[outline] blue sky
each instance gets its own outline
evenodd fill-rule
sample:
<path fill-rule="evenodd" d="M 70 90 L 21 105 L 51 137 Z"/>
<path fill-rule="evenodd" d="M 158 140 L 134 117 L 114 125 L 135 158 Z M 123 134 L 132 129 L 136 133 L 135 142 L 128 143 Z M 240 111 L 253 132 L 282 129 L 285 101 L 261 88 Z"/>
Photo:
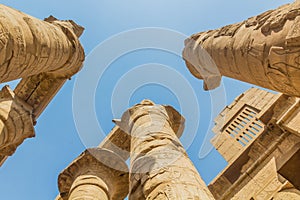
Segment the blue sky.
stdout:
<path fill-rule="evenodd" d="M 36 137 L 25 141 L 13 156 L 8 159 L 0 169 L 0 190 L 2 199 L 17 200 L 21 199 L 36 200 L 49 200 L 54 199 L 58 192 L 57 187 L 57 176 L 62 170 L 87 147 L 98 145 L 103 137 L 94 126 L 90 126 L 89 122 L 90 118 L 83 119 L 79 118 L 73 119 L 77 112 L 83 112 L 90 105 L 80 104 L 82 100 L 93 106 L 92 99 L 86 99 L 84 94 L 77 98 L 75 94 L 82 94 L 77 89 L 89 84 L 89 77 L 80 78 L 92 68 L 96 71 L 102 67 L 97 65 L 106 54 L 90 54 L 98 45 L 115 35 L 132 29 L 150 27 L 157 27 L 180 32 L 183 36 L 241 21 L 267 10 L 292 1 L 288 0 L 276 0 L 270 1 L 248 0 L 241 1 L 233 0 L 226 1 L 220 0 L 201 1 L 191 0 L 181 1 L 175 0 L 151 1 L 141 0 L 119 1 L 112 0 L 108 1 L 97 0 L 75 1 L 66 0 L 62 1 L 54 0 L 50 1 L 34 0 L 22 1 L 4 0 L 0 2 L 41 19 L 52 15 L 60 19 L 72 19 L 86 28 L 81 40 L 86 52 L 88 62 L 81 73 L 66 83 L 62 89 L 39 118 L 36 127 Z M 223 77 L 223 87 L 211 92 L 205 92 L 202 88 L 202 81 L 196 79 L 188 72 L 182 59 L 174 53 L 157 49 L 146 48 L 130 52 L 116 58 L 107 68 L 96 86 L 96 92 L 94 96 L 96 119 L 104 133 L 108 133 L 113 126 L 111 119 L 120 117 L 126 108 L 147 98 L 161 104 L 168 104 L 183 112 L 187 122 L 187 128 L 182 139 L 189 155 L 204 180 L 208 184 L 227 164 L 215 150 L 200 153 L 201 146 L 211 147 L 205 136 L 211 137 L 210 128 L 213 124 L 212 118 L 216 116 L 212 112 L 218 113 L 225 104 L 229 104 L 238 95 L 251 87 L 251 85 Z M 145 79 L 149 81 L 131 92 L 126 100 L 126 86 L 133 84 Z M 189 97 L 188 89 L 192 89 L 197 105 L 193 104 L 193 99 L 187 101 L 184 94 Z M 186 90 L 176 90 L 181 79 L 187 82 Z M 164 85 L 160 82 L 160 76 L 171 81 Z M 140 75 L 135 69 L 146 69 L 147 73 Z M 128 38 L 124 38 L 124 44 L 120 42 L 120 48 L 124 46 Z M 199 125 L 195 132 L 192 128 L 195 124 Z M 183 41 L 175 40 L 181 43 L 183 48 Z M 82 125 L 81 120 L 88 123 Z M 112 52 L 116 50 L 107 48 Z M 163 42 L 166 38 L 160 38 Z"/>

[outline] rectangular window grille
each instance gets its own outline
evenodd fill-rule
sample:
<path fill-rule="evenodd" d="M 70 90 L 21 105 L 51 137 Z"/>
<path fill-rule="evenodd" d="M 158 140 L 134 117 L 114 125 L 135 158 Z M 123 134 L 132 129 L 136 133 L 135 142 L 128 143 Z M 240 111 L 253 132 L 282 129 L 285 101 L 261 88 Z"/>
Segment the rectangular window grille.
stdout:
<path fill-rule="evenodd" d="M 259 113 L 254 109 L 253 109 L 249 106 L 246 105 L 231 121 L 225 129 L 225 133 L 228 134 L 243 146 L 246 146 L 264 131 L 264 125 L 261 121 L 256 118 L 256 115 Z"/>

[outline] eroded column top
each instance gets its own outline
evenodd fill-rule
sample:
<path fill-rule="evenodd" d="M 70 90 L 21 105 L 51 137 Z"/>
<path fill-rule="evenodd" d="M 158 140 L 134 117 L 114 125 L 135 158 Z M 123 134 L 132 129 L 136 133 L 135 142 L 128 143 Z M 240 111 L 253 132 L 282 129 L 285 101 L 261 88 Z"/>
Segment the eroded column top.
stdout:
<path fill-rule="evenodd" d="M 60 174 L 58 178 L 58 185 L 61 197 L 64 200 L 68 199 L 69 194 L 73 184 L 77 177 L 82 176 L 87 176 L 89 175 L 99 177 L 107 185 L 108 193 L 111 199 L 116 200 L 123 199 L 127 196 L 128 192 L 128 168 L 124 160 L 112 151 L 102 148 L 94 148 L 92 149 L 88 149 L 85 151 L 77 158 L 64 170 Z"/>

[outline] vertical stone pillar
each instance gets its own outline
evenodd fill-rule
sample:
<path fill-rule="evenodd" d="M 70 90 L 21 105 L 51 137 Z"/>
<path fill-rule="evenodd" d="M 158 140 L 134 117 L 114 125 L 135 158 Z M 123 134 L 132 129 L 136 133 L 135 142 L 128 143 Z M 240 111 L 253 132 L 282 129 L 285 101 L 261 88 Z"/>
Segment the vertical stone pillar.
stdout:
<path fill-rule="evenodd" d="M 126 111 L 122 117 L 121 121 L 115 121 L 118 126 L 125 131 L 131 134 L 131 143 L 130 180 L 129 199 L 133 200 L 140 199 L 170 199 L 174 200 L 193 199 L 213 199 L 213 197 L 190 160 L 178 138 L 181 134 L 183 129 L 183 117 L 175 110 L 169 106 L 156 105 L 150 101 L 146 100 Z"/>
<path fill-rule="evenodd" d="M 0 166 L 3 164 L 7 157 L 13 153 L 18 145 L 22 143 L 24 139 L 34 136 L 33 124 L 63 85 L 70 78 L 81 69 L 85 57 L 83 48 L 79 41 L 79 37 L 83 32 L 84 28 L 78 25 L 73 20 L 59 20 L 51 16 L 44 20 L 40 20 L 12 8 L 0 4 L 0 83 L 22 78 L 14 92 L 6 90 L 1 92 L 0 99 Z"/>
<path fill-rule="evenodd" d="M 92 149 L 88 149 L 70 164 L 58 177 L 58 183 L 60 194 L 60 198 L 64 200 L 122 200 L 128 195 L 128 169 L 126 163 L 116 154 L 106 149 L 96 148 Z"/>
<path fill-rule="evenodd" d="M 80 70 L 84 57 L 84 51 L 78 39 L 84 29 L 70 20 L 66 21 L 60 21 L 51 16 L 43 21 L 6 6 L 0 4 L 0 83 L 9 81 L 20 78 L 24 78 L 46 72 L 54 75 L 57 77 L 69 78 Z"/>
<path fill-rule="evenodd" d="M 266 88 L 281 92 L 288 95 L 300 97 L 300 83 L 299 79 L 300 75 L 299 53 L 300 35 L 300 1 L 295 1 L 294 3 L 288 4 L 280 7 L 274 10 L 270 10 L 239 23 L 228 25 L 221 28 L 195 34 L 186 40 L 183 55 L 189 69 L 194 76 L 200 79 L 204 79 L 205 89 L 213 89 L 219 85 L 221 75 L 260 86 Z"/>
<path fill-rule="evenodd" d="M 4 162 L 7 156 L 11 156 L 15 151 L 18 146 L 26 139 L 35 136 L 32 117 L 32 107 L 25 102 L 19 98 L 10 90 L 8 86 L 5 86 L 0 92 L 0 166 Z"/>

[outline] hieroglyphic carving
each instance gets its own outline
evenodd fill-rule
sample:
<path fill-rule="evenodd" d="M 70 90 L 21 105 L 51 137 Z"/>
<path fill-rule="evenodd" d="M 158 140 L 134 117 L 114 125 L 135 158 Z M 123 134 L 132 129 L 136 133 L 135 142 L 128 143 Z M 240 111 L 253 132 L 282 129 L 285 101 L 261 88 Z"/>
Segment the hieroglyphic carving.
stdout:
<path fill-rule="evenodd" d="M 79 26 L 72 21 L 59 21 L 52 17 L 42 21 L 3 5 L 0 5 L 0 78 L 0 82 L 5 82 L 38 74 L 44 72 L 52 73 L 59 77 L 69 78 L 74 74 L 80 70 L 84 57 L 83 49 L 79 42 L 78 37 L 82 34 L 83 28 Z"/>
<path fill-rule="evenodd" d="M 103 200 L 122 200 L 128 195 L 128 169 L 125 161 L 116 154 L 106 149 L 100 148 L 96 148 L 92 149 L 88 149 L 84 152 L 67 167 L 58 177 L 58 185 L 60 193 L 60 197 L 64 200 L 86 199 Z"/>
<path fill-rule="evenodd" d="M 215 78 L 215 83 L 206 83 L 210 81 L 206 79 L 209 73 L 213 76 L 222 75 L 288 94 L 294 96 L 300 96 L 300 65 L 299 61 L 300 53 L 300 27 L 299 23 L 300 19 L 300 4 L 298 0 L 296 2 L 282 6 L 275 10 L 271 10 L 240 23 L 229 25 L 219 29 L 195 34 L 185 41 L 186 46 L 183 53 L 183 56 L 189 69 L 194 76 L 200 79 L 204 79 L 206 85 L 211 85 L 205 89 L 212 89 L 218 86 L 219 80 Z M 210 65 L 204 64 L 208 59 L 213 59 L 214 63 Z M 215 64 L 220 72 L 214 71 Z M 204 49 L 210 56 L 204 56 Z"/>
<path fill-rule="evenodd" d="M 182 134 L 184 118 L 175 110 L 169 106 L 156 105 L 152 102 L 148 100 L 144 100 L 141 104 L 136 105 L 125 112 L 120 121 L 116 121 L 117 125 L 123 130 L 131 134 L 131 139 L 130 188 L 129 199 L 179 199 L 214 199 L 187 155 L 178 138 Z M 177 124 L 175 119 L 181 122 Z"/>
<path fill-rule="evenodd" d="M 5 160 L 5 156 L 9 156 L 13 154 L 18 146 L 27 138 L 35 136 L 33 125 L 32 116 L 32 107 L 25 102 L 14 94 L 12 90 L 11 91 L 7 85 L 0 91 L 0 152 L 1 160 Z"/>
<path fill-rule="evenodd" d="M 78 39 L 82 33 L 84 29 L 71 20 L 61 21 L 51 16 L 44 20 L 40 20 L 6 6 L 0 4 L 0 83 L 22 78 L 14 91 L 14 95 L 21 99 L 31 107 L 31 117 L 34 123 L 65 82 L 81 69 L 85 57 L 83 49 Z M 0 157 L 0 167 L 5 160 L 6 156 Z M 30 137 L 34 136 L 31 133 Z M 17 144 L 10 144 L 13 146 Z"/>
<path fill-rule="evenodd" d="M 258 200 L 262 200 L 269 199 L 282 188 L 282 184 L 278 179 L 275 161 L 274 157 L 271 161 L 259 171 L 255 176 L 249 175 L 250 179 L 246 185 L 236 194 L 231 198 L 229 198 L 234 200 L 245 199 L 251 199 L 251 197 Z"/>

